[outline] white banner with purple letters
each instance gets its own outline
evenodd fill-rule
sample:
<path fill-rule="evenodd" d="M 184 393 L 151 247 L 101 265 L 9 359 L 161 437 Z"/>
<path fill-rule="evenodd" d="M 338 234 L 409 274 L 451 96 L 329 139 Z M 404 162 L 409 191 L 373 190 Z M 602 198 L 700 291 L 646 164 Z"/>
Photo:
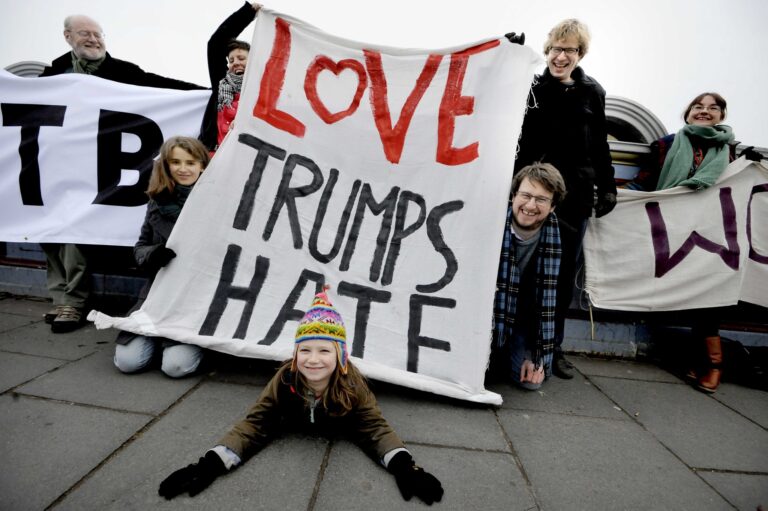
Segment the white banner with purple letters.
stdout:
<path fill-rule="evenodd" d="M 760 163 L 753 163 L 742 158 L 732 163 L 714 186 L 704 190 L 694 191 L 683 186 L 657 192 L 620 191 L 616 209 L 601 219 L 590 219 L 584 243 L 584 252 L 587 269 L 587 291 L 593 304 L 602 308 L 635 311 L 666 311 L 732 305 L 742 301 L 768 307 L 768 169 Z"/>

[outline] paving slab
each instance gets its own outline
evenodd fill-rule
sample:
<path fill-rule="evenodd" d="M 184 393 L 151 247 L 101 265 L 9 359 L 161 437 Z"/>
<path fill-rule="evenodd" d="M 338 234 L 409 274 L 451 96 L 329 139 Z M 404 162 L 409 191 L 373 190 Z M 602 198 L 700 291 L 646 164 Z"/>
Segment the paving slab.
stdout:
<path fill-rule="evenodd" d="M 0 333 L 10 332 L 22 327 L 39 322 L 43 322 L 43 318 L 35 318 L 25 315 L 13 314 L 4 312 L 0 312 Z"/>
<path fill-rule="evenodd" d="M 145 431 L 52 509 L 80 511 L 84 509 L 114 510 L 135 509 L 245 510 L 262 509 L 307 509 L 328 444 L 325 440 L 296 436 L 276 441 L 231 473 L 219 478 L 205 491 L 193 498 L 184 495 L 168 502 L 156 493 L 160 482 L 174 471 L 196 461 L 225 434 L 234 422 L 244 416 L 248 408 L 257 398 L 260 390 L 249 386 L 214 383 L 204 383 Z"/>
<path fill-rule="evenodd" d="M 417 463 L 440 480 L 445 490 L 441 503 L 433 505 L 437 509 L 465 510 L 472 509 L 526 510 L 535 506 L 535 502 L 511 454 L 507 453 L 468 451 L 460 449 L 408 445 Z M 404 502 L 398 489 L 393 476 L 366 456 L 359 448 L 348 442 L 334 443 L 314 509 L 318 511 L 350 510 L 389 511 L 396 509 L 423 509 L 427 507 L 416 497 Z"/>
<path fill-rule="evenodd" d="M 768 509 L 768 474 L 760 475 L 726 473 L 710 472 L 698 472 L 699 476 L 703 478 L 708 482 L 732 504 L 740 511 L 754 511 L 761 505 L 763 509 Z"/>
<path fill-rule="evenodd" d="M 44 323 L 42 319 L 23 326 L 4 331 L 0 327 L 0 350 L 4 351 L 57 358 L 65 360 L 77 360 L 96 351 L 99 347 L 113 343 L 116 336 L 117 331 L 112 329 L 98 330 L 91 324 L 86 325 L 79 329 L 69 333 L 57 334 L 52 333 L 50 325 Z M 27 321 L 32 321 L 22 316 L 13 316 Z M 0 322 L 3 316 L 10 317 L 11 315 L 0 315 Z"/>
<path fill-rule="evenodd" d="M 630 413 L 661 442 L 674 452 L 690 466 L 697 468 L 760 472 L 768 472 L 768 431 L 712 398 L 686 385 L 624 380 L 600 377 L 594 379 L 597 385 L 621 406 Z"/>
<path fill-rule="evenodd" d="M 410 502 L 403 501 L 393 477 L 386 469 L 367 456 L 356 446 L 345 441 L 334 443 L 323 477 L 314 509 L 318 511 L 333 510 L 343 511 L 364 509 L 368 511 L 400 509 L 407 509 L 418 507 L 417 498 L 413 498 Z"/>
<path fill-rule="evenodd" d="M 19 354 L 9 353 L 3 353 L 0 357 L 0 393 L 4 392 L 8 390 L 56 368 L 66 363 L 65 361 L 50 358 Z"/>
<path fill-rule="evenodd" d="M 267 360 L 238 357 L 208 350 L 206 356 L 210 370 L 207 374 L 208 380 L 226 383 L 244 384 L 265 386 L 276 372 L 281 362 Z"/>
<path fill-rule="evenodd" d="M 768 392 L 765 391 L 727 383 L 722 383 L 719 387 L 717 392 L 713 397 L 718 401 L 735 410 L 739 413 L 749 418 L 759 424 L 764 428 L 768 429 Z"/>
<path fill-rule="evenodd" d="M 168 502 L 156 495 L 159 482 L 173 471 L 195 461 L 247 410 L 273 373 L 276 362 L 215 355 L 201 379 L 171 380 L 156 370 L 138 375 L 123 375 L 112 366 L 115 330 L 96 331 L 91 325 L 70 334 L 52 334 L 41 318 L 51 303 L 12 299 L 0 294 L 0 461 L 14 460 L 12 469 L 0 470 L 0 510 L 10 509 L 181 509 L 313 509 L 317 511 L 426 508 L 419 500 L 403 501 L 392 476 L 351 443 L 293 435 L 277 441 L 195 498 L 184 496 Z M 378 382 L 371 382 L 384 412 L 421 465 L 441 479 L 447 491 L 443 501 L 432 509 L 697 509 L 742 509 L 751 511 L 767 502 L 768 393 L 725 382 L 713 397 L 699 393 L 654 364 L 603 360 L 568 354 L 578 373 L 574 380 L 549 379 L 540 392 L 523 391 L 506 383 L 487 386 L 505 397 L 502 409 L 469 403 Z"/>
<path fill-rule="evenodd" d="M 481 407 L 452 400 L 435 399 L 432 394 L 403 392 L 397 394 L 393 389 L 375 393 L 381 409 L 388 422 L 392 425 L 404 442 L 419 442 L 476 449 L 506 451 L 508 447 L 491 407 Z"/>
<path fill-rule="evenodd" d="M 604 360 L 591 358 L 580 356 L 567 356 L 568 360 L 583 374 L 589 376 L 601 376 L 649 381 L 657 381 L 673 383 L 682 383 L 682 381 L 674 375 L 663 369 L 653 364 L 624 360 Z"/>
<path fill-rule="evenodd" d="M 510 409 L 540 411 L 545 411 L 564 414 L 611 418 L 621 420 L 629 420 L 625 414 L 579 373 L 576 373 L 572 380 L 566 380 L 555 377 L 548 378 L 539 390 L 531 391 L 522 389 L 510 383 L 495 383 L 485 386 L 489 390 L 501 394 L 503 399 L 502 409 Z"/>
<path fill-rule="evenodd" d="M 19 387 L 16 392 L 53 399 L 100 406 L 110 408 L 152 414 L 159 414 L 200 381 L 200 375 L 177 379 L 169 378 L 157 369 L 135 374 L 123 374 L 113 364 L 114 350 L 106 347 L 80 360 L 70 363 L 58 370 Z"/>
<path fill-rule="evenodd" d="M 0 298 L 0 312 L 5 313 L 26 316 L 42 321 L 44 314 L 53 308 L 51 300 L 32 300 L 25 298 L 10 296 L 4 298 Z"/>
<path fill-rule="evenodd" d="M 153 463 L 144 456 L 131 452 L 132 461 L 114 462 L 119 464 L 117 468 L 104 468 L 95 475 L 93 483 L 84 484 L 52 509 L 56 511 L 94 509 L 102 511 L 145 510 L 194 510 L 205 511 L 223 509 L 228 511 L 279 510 L 307 509 L 327 446 L 326 441 L 304 437 L 287 437 L 274 442 L 256 456 L 234 471 L 219 478 L 201 493 L 194 497 L 183 494 L 169 501 L 159 496 L 157 492 L 160 482 L 176 469 L 196 461 L 203 454 L 205 447 L 198 453 L 188 453 L 176 468 L 169 466 L 163 471 L 157 470 L 158 463 Z M 147 446 L 141 446 L 142 452 L 146 452 Z"/>
<path fill-rule="evenodd" d="M 512 455 L 506 453 L 466 451 L 419 446 L 410 446 L 418 463 L 426 467 L 440 479 L 446 491 L 443 501 L 443 509 L 472 510 L 521 510 L 537 509 L 533 495 Z"/>
<path fill-rule="evenodd" d="M 94 468 L 150 420 L 148 416 L 28 398 L 5 395 L 0 397 L 0 460 L 4 460 L 0 475 L 0 509 L 18 511 L 43 509 Z M 88 506 L 81 509 L 96 509 Z"/>
<path fill-rule="evenodd" d="M 500 410 L 501 421 L 536 492 L 542 509 L 578 511 L 582 510 L 623 509 L 668 510 L 674 509 L 721 510 L 729 508 L 721 497 L 635 422 L 534 412 Z"/>

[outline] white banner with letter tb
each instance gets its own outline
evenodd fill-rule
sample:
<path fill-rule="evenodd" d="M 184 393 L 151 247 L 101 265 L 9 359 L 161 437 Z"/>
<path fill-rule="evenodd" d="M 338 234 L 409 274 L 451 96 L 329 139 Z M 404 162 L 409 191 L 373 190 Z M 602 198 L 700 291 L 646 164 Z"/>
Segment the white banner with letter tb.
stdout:
<path fill-rule="evenodd" d="M 146 191 L 153 160 L 164 139 L 174 135 L 198 136 L 209 91 L 182 91 L 134 86 L 86 75 L 73 73 L 41 78 L 20 78 L 0 69 L 0 240 L 11 242 L 50 242 L 134 246 L 146 211 Z"/>

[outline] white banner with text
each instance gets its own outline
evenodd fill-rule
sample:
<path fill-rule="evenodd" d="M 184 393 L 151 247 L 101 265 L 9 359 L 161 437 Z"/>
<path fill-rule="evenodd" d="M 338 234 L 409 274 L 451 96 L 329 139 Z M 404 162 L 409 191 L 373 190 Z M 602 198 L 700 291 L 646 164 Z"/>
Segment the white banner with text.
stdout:
<path fill-rule="evenodd" d="M 203 113 L 210 91 L 182 91 L 133 86 L 82 74 L 69 74 L 40 78 L 21 78 L 0 69 L 0 242 L 49 242 L 133 246 L 137 240 L 146 211 L 146 191 L 153 160 L 164 139 L 174 135 L 198 136 Z"/>
<path fill-rule="evenodd" d="M 235 124 L 186 204 L 168 244 L 179 255 L 161 271 L 143 308 L 125 320 L 94 314 L 97 324 L 176 339 L 236 355 L 281 360 L 291 356 L 295 329 L 314 293 L 328 282 L 333 303 L 345 319 L 353 361 L 369 377 L 466 400 L 500 404 L 500 395 L 484 390 L 484 376 L 489 356 L 493 301 L 501 240 L 518 136 L 533 75 L 542 62 L 533 50 L 498 38 L 449 49 L 429 51 L 379 47 L 337 38 L 295 19 L 262 9 L 258 17 Z"/>
<path fill-rule="evenodd" d="M 599 308 L 634 311 L 668 311 L 732 305 L 742 301 L 768 307 L 768 201 L 768 169 L 759 163 L 753 163 L 742 158 L 732 163 L 714 186 L 696 192 L 684 186 L 656 192 L 620 190 L 617 207 L 612 213 L 599 219 L 590 219 L 584 243 L 584 251 L 587 273 L 586 289 L 592 303 Z"/>

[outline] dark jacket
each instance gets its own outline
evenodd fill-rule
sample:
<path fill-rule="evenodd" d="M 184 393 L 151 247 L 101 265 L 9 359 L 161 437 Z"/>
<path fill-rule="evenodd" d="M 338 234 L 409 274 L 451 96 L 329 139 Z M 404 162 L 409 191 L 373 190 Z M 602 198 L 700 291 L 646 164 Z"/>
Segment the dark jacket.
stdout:
<path fill-rule="evenodd" d="M 239 35 L 255 18 L 256 12 L 250 3 L 246 2 L 243 6 L 233 13 L 220 25 L 208 41 L 207 50 L 207 60 L 212 93 L 206 108 L 202 123 L 200 139 L 211 152 L 217 148 L 218 142 L 217 110 L 219 82 L 224 78 L 228 70 L 226 60 L 228 43 Z"/>
<path fill-rule="evenodd" d="M 599 83 L 584 73 L 580 67 L 576 67 L 571 75 L 574 81 L 572 85 L 566 86 L 550 74 L 548 68 L 543 75 L 537 76 L 529 97 L 529 106 L 524 119 L 515 170 L 539 160 L 551 163 L 562 173 L 568 194 L 557 209 L 558 218 L 563 219 L 574 226 L 591 215 L 594 199 L 594 185 L 598 194 L 617 193 L 607 136 L 607 125 L 605 115 L 605 91 Z"/>
<path fill-rule="evenodd" d="M 178 218 L 174 216 L 163 214 L 158 204 L 158 200 L 162 201 L 161 197 L 156 199 L 151 199 L 148 204 L 144 222 L 142 225 L 139 238 L 134 247 L 134 257 L 139 267 L 149 273 L 152 279 L 159 269 L 151 268 L 147 268 L 147 261 L 151 253 L 159 247 L 165 245 Z"/>
<path fill-rule="evenodd" d="M 182 90 L 201 90 L 205 88 L 198 85 L 158 75 L 144 71 L 138 66 L 133 63 L 113 58 L 107 51 L 105 59 L 93 75 L 102 78 L 126 84 L 141 86 Z M 41 77 L 58 75 L 73 72 L 71 51 L 57 58 L 42 71 Z"/>
<path fill-rule="evenodd" d="M 342 416 L 331 414 L 319 402 L 312 412 L 307 401 L 296 393 L 293 386 L 289 383 L 291 374 L 289 368 L 283 367 L 266 386 L 258 400 L 252 407 L 245 418 L 238 422 L 219 442 L 237 454 L 243 461 L 255 454 L 271 441 L 285 432 L 300 432 L 332 438 L 341 435 L 356 443 L 374 460 L 380 460 L 391 450 L 405 446 L 383 416 L 374 396 L 369 390 L 360 397 L 361 402 L 354 410 Z"/>

